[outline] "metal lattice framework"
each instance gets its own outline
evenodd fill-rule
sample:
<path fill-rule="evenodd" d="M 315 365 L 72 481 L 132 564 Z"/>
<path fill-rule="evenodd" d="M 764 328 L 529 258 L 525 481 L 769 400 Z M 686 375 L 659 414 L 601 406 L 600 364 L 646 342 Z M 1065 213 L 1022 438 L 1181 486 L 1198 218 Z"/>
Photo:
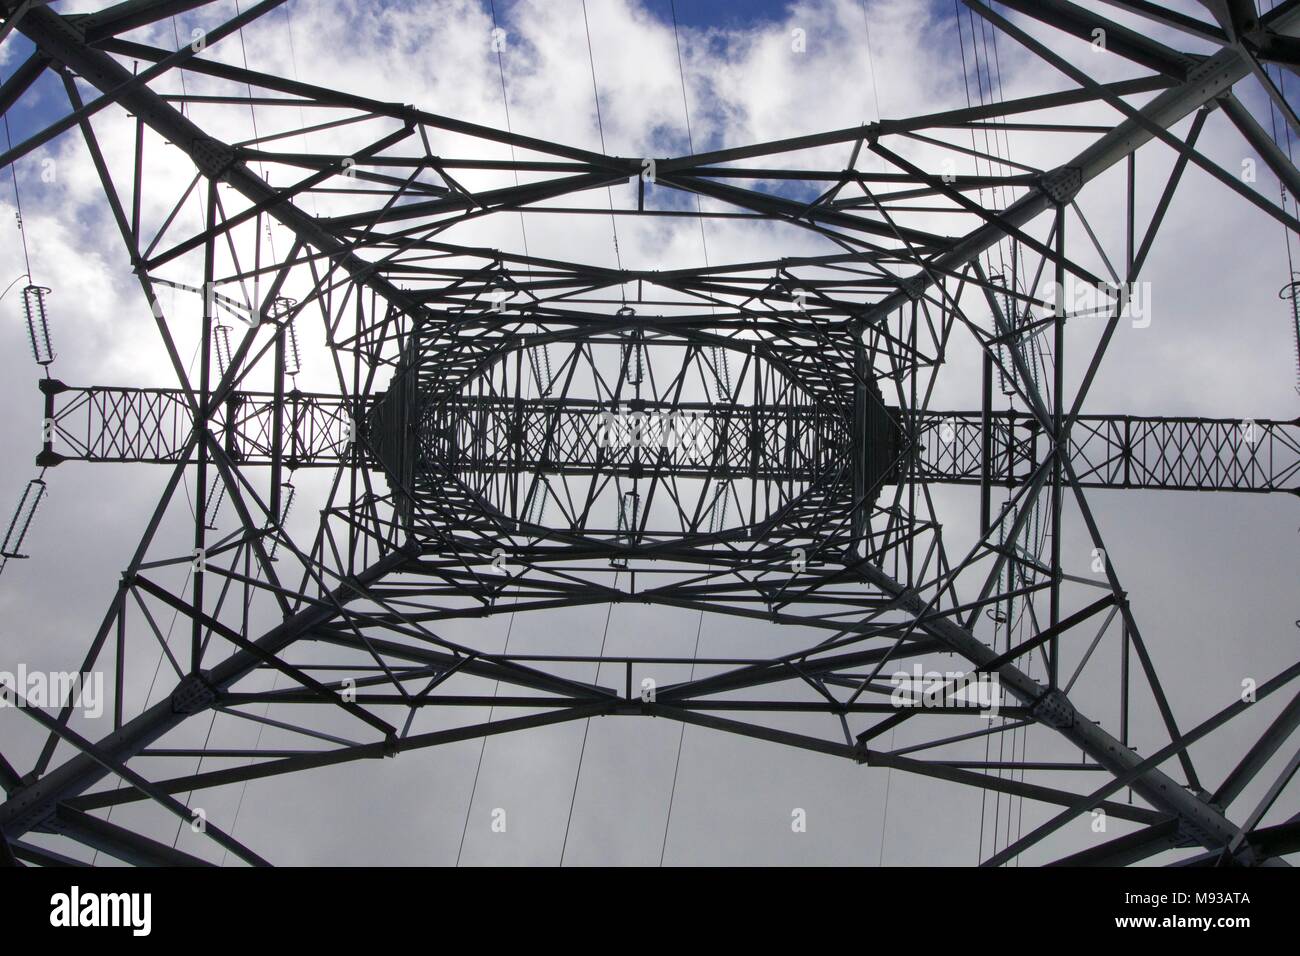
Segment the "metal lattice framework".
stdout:
<path fill-rule="evenodd" d="M 1193 164 L 1292 230 L 1293 215 L 1195 148 L 1209 114 L 1220 109 L 1293 195 L 1300 175 L 1232 90 L 1255 76 L 1299 133 L 1300 124 L 1268 70 L 1300 67 L 1300 3 L 1289 0 L 1261 18 L 1252 2 L 1210 1 L 1203 21 L 1145 2 L 1108 3 L 1217 49 L 1190 55 L 1066 0 L 1007 0 L 964 7 L 1070 81 L 1064 90 L 789 139 L 651 160 L 605 155 L 233 65 L 206 53 L 282 4 L 263 0 L 176 51 L 124 36 L 206 4 L 192 0 L 127 0 L 90 15 L 61 15 L 40 3 L 3 1 L 4 27 L 35 47 L 0 87 L 4 111 L 50 72 L 61 80 L 70 112 L 3 154 L 3 168 L 69 130 L 80 132 L 178 382 L 174 388 L 72 387 L 44 380 L 45 468 L 65 462 L 154 462 L 172 475 L 81 666 L 113 675 L 113 731 L 92 740 L 74 728 L 73 708 L 23 710 L 48 736 L 36 764 L 22 773 L 0 757 L 6 853 L 45 864 L 62 858 L 26 836 L 54 833 L 135 864 L 200 861 L 93 812 L 147 800 L 188 821 L 181 794 L 603 714 L 661 717 L 962 784 L 1049 807 L 1045 821 L 986 860 L 1002 864 L 1095 808 L 1133 826 L 1071 862 L 1132 863 L 1173 847 L 1202 847 L 1194 862 L 1257 864 L 1300 849 L 1300 823 L 1259 826 L 1294 766 L 1252 813 L 1232 806 L 1300 723 L 1298 695 L 1217 788 L 1201 782 L 1190 746 L 1251 705 L 1240 701 L 1190 729 L 1176 721 L 1121 580 L 1110 560 L 1089 580 L 1068 572 L 1062 556 L 1063 509 L 1078 509 L 1092 550 L 1107 553 L 1086 490 L 1131 488 L 1281 492 L 1300 491 L 1300 423 L 1084 414 L 1085 400 L 1185 171 Z M 709 659 L 495 652 L 444 636 L 441 622 L 627 601 L 785 625 L 783 650 Z M 507 215 L 750 225 L 809 253 L 669 270 L 571 261 L 561 251 L 484 248 L 458 238 L 476 222 Z M 941 693 L 939 706 L 899 706 L 889 671 L 953 656 L 997 682 L 1009 701 L 994 722 Z M 129 707 L 126 678 L 172 612 L 189 628 L 189 648 L 171 653 L 175 690 L 147 708 Z M 287 750 L 222 751 L 180 735 L 188 721 L 212 712 L 271 723 L 303 742 Z M 1089 183 L 1128 164 L 1127 245 L 1115 269 L 1082 209 Z M 1012 765 L 950 759 L 951 747 L 1031 728 L 1060 740 L 1048 759 Z M 1076 283 L 1102 295 L 1081 386 L 1065 388 L 1067 288 Z M 983 355 L 982 388 L 965 411 L 930 408 L 956 336 Z M 967 553 L 950 552 L 931 486 L 979 486 L 979 537 Z M 1093 42 L 1099 29 L 1135 78 L 1105 83 L 1037 37 L 1045 28 Z M 308 466 L 332 477 L 315 536 L 294 536 L 285 520 L 290 475 Z M 338 381 L 334 390 L 298 391 L 296 328 L 319 327 Z M 1135 154 L 1170 149 L 1177 159 L 1148 224 L 1137 223 Z M 1121 651 L 1122 678 L 1097 677 L 1107 712 L 1084 715 L 1072 701 L 1100 642 Z M 162 289 L 201 301 L 199 369 L 187 371 Z M 160 163 L 193 169 L 169 216 L 150 223 L 140 200 Z M 1044 169 L 989 151 L 990 134 L 1041 139 L 1068 153 Z M 1130 703 L 1139 692 L 1153 704 L 1166 743 L 1143 757 L 1130 746 Z M 195 493 L 192 547 L 178 551 L 157 534 L 185 482 Z M 100 124 L 130 123 L 136 145 L 125 169 L 101 145 Z M 413 718 L 427 706 L 466 716 L 449 729 L 412 733 Z M 245 862 L 265 861 L 211 820 L 206 835 Z M 252 110 L 259 134 L 231 143 L 224 118 Z M 1258 685 L 1258 699 L 1289 689 L 1300 663 Z M 885 736 L 904 723 L 925 742 L 892 749 Z M 217 533 L 211 515 L 228 500 L 237 528 Z M 166 772 L 204 755 L 239 763 Z M 178 211 L 196 201 L 204 214 L 196 231 Z M 521 715 L 477 722 L 489 705 Z M 309 131 L 329 149 L 295 151 Z M 254 682 L 269 670 L 281 676 L 278 690 Z"/>

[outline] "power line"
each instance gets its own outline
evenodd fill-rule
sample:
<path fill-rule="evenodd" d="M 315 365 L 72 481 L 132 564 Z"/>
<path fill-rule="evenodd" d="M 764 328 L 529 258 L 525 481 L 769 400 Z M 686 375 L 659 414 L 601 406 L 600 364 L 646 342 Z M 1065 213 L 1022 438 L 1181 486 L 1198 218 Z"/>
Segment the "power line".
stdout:
<path fill-rule="evenodd" d="M 666 817 L 659 861 L 659 866 L 663 867 L 673 808 L 675 804 L 675 796 L 678 779 L 683 748 L 686 724 L 682 721 L 680 729 L 670 792 L 670 798 L 668 810 Z M 700 645 L 704 612 L 702 608 L 698 614 L 697 627 L 690 671 L 690 680 L 694 680 Z"/>
<path fill-rule="evenodd" d="M 25 227 L 22 214 L 22 209 L 19 185 L 16 169 L 17 159 L 9 164 L 12 179 L 16 210 L 16 218 L 22 246 L 27 278 L 31 281 L 31 266 Z M 9 113 L 7 109 L 4 113 L 4 121 L 7 150 L 11 153 L 13 149 L 9 117 Z M 0 74 L 0 82 L 3 82 L 3 74 Z"/>
<path fill-rule="evenodd" d="M 675 7 L 675 0 L 670 0 L 674 40 L 680 79 L 689 153 L 694 155 L 694 149 L 690 118 L 686 84 Z M 700 196 L 696 193 L 695 198 L 703 248 L 703 255 L 706 269 L 710 267 L 705 227 Z"/>
<path fill-rule="evenodd" d="M 595 104 L 602 154 L 607 154 L 594 62 L 594 58 L 585 0 L 582 0 L 583 18 Z M 610 212 L 610 219 L 613 236 L 613 243 L 618 271 L 622 272 L 621 254 L 619 244 L 617 228 L 612 197 L 612 186 L 606 186 Z M 620 297 L 626 305 L 625 283 L 620 282 Z"/>
<path fill-rule="evenodd" d="M 459 867 L 463 852 L 470 818 L 479 780 L 484 757 L 487 739 L 487 735 L 483 735 L 480 739 L 480 750 L 466 811 L 455 865 Z M 509 618 L 506 638 L 502 652 L 503 656 L 508 653 L 517 611 L 512 610 Z M 491 724 L 495 711 L 495 702 L 489 709 L 487 724 Z M 494 683 L 493 696 L 494 700 L 498 696 L 500 684 L 500 678 Z M 516 588 L 515 603 L 517 603 L 520 589 Z"/>
<path fill-rule="evenodd" d="M 575 775 L 562 846 L 560 867 L 564 862 L 579 782 L 585 756 L 585 750 L 590 726 L 591 718 L 587 717 L 584 722 L 584 727 L 579 759 Z M 601 643 L 597 658 L 596 673 L 592 683 L 598 684 L 601 664 L 607 640 L 612 613 L 613 601 L 607 604 L 607 611 Z M 613 587 L 617 588 L 619 572 L 615 572 Z"/>
<path fill-rule="evenodd" d="M 513 130 L 511 121 L 503 61 L 503 52 L 504 43 L 496 43 L 496 49 L 499 75 L 507 133 L 513 137 Z M 518 212 L 521 234 L 521 238 L 526 258 L 531 259 L 529 251 L 524 213 L 522 207 Z M 510 149 L 515 184 L 517 188 L 520 183 L 514 143 L 512 138 Z M 494 0 L 490 0 L 490 9 L 494 32 L 500 29 L 497 20 Z M 531 275 L 531 261 L 526 272 Z"/>

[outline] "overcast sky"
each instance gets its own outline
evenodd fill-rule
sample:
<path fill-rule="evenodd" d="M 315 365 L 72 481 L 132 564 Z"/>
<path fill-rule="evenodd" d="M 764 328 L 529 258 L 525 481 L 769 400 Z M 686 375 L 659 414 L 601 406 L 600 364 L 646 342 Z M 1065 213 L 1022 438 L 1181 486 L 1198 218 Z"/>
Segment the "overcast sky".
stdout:
<path fill-rule="evenodd" d="M 663 720 L 612 717 L 457 744 L 208 792 L 187 801 L 275 863 L 452 864 L 747 864 L 972 864 L 1055 812 L 1042 804 L 986 798 L 979 791 Z M 292 1 L 204 55 L 473 122 L 504 128 L 503 84 L 513 131 L 620 156 L 668 156 L 761 141 L 965 106 L 967 90 L 951 2 L 852 0 L 798 3 L 679 0 L 676 37 L 667 1 L 603 0 L 581 0 L 413 3 Z M 1244 678 L 1264 680 L 1296 660 L 1300 517 L 1295 496 L 1096 491 L 1088 497 L 1181 727 L 1190 728 L 1235 700 Z M 1143 277 L 1151 283 L 1151 327 L 1120 326 L 1084 412 L 1294 419 L 1300 410 L 1290 313 L 1276 293 L 1289 279 L 1283 227 L 1194 168 L 1177 194 Z M 175 381 L 79 136 L 66 134 L 17 165 L 33 279 L 51 288 L 56 377 L 71 384 L 172 385 Z M 0 669 L 73 670 L 80 662 L 169 474 L 163 467 L 71 463 L 48 472 L 49 497 L 32 530 L 29 561 L 12 561 L 0 580 Z M 699 655 L 765 656 L 810 645 L 815 633 L 632 603 L 450 623 L 438 633 L 478 649 L 549 653 L 617 654 L 689 655 L 698 638 Z M 0 305 L 0 505 L 17 498 L 35 470 L 42 410 L 16 288 Z M 527 221 L 530 252 L 614 266 L 608 219 L 534 216 Z M 665 269 L 703 261 L 699 224 L 619 229 L 624 265 Z M 827 250 L 812 237 L 709 222 L 704 235 L 712 264 Z M 1211 790 L 1290 697 L 1284 691 L 1191 750 Z M 231 718 L 201 716 L 167 739 L 170 746 L 297 747 L 302 739 Z M 1123 259 L 1124 189 L 1117 171 L 1087 186 L 1078 201 L 1112 260 Z M 1115 733 L 1118 642 L 1112 629 L 1078 689 L 1077 706 Z M 978 409 L 978 350 L 960 329 L 936 387 L 934 407 Z M 1065 79 L 1004 36 L 996 49 L 1006 98 L 1065 88 Z M 129 714 L 167 695 L 176 679 L 142 625 L 128 678 Z M 221 849 L 145 803 L 114 810 L 112 819 L 207 858 L 223 861 Z M 951 553 L 964 556 L 978 532 L 977 491 L 944 486 L 933 493 Z M 158 161 L 151 169 L 144 219 L 160 222 L 193 175 L 187 163 Z M 47 77 L 10 114 L 14 143 L 63 110 L 61 87 Z M 24 773 L 44 739 L 13 709 L 0 712 L 0 752 Z M 112 108 L 95 121 L 111 164 L 128 189 L 134 122 Z M 1121 820 L 1099 835 L 1082 816 L 1022 859 L 1043 862 L 1127 831 Z M 25 271 L 9 177 L 0 186 L 0 282 Z M 139 39 L 167 47 L 235 14 L 233 1 L 140 32 Z M 1146 223 L 1173 161 L 1165 146 L 1139 152 L 1139 223 Z M 1209 117 L 1200 148 L 1231 172 L 1252 155 L 1223 116 Z M 1015 139 L 1015 160 L 1048 169 L 1084 143 L 1041 136 Z M 1062 546 L 1065 571 L 1086 576 L 1093 547 L 1070 500 Z M 518 217 L 498 215 L 466 228 L 462 239 L 522 251 Z M 310 542 L 327 476 L 303 477 L 290 531 Z M 1052 38 L 1051 44 L 1107 81 L 1139 72 L 1108 54 L 1092 55 L 1079 41 Z M 1134 699 L 1133 744 L 1145 756 L 1166 742 L 1148 693 Z M 1068 337 L 1067 391 L 1078 385 L 1101 327 L 1078 322 Z M 195 303 L 164 295 L 183 360 L 190 360 L 199 338 Z M 335 386 L 319 330 L 305 329 L 304 389 Z M 182 495 L 165 518 L 156 552 L 186 553 L 189 518 Z M 1035 728 L 1022 742 L 1029 760 L 1078 757 L 1050 731 Z M 424 708 L 413 733 L 488 717 Z M 789 717 L 772 724 L 834 739 L 829 717 Z M 1229 814 L 1240 821 L 1281 769 L 1271 764 Z M 226 111 L 218 135 L 231 142 L 253 136 L 252 117 Z M 1102 773 L 1035 778 L 1081 791 L 1102 785 Z M 0 46 L 0 68 L 7 77 L 29 48 L 21 38 Z M 1267 126 L 1267 103 L 1252 79 L 1237 91 Z M 1070 251 L 1091 269 L 1102 267 L 1073 224 Z M 173 776 L 186 761 L 139 760 L 147 776 Z M 1143 23 L 1143 32 L 1192 52 L 1207 47 Z M 1278 823 L 1300 810 L 1300 798 L 1286 794 L 1265 820 Z M 848 144 L 816 158 L 830 169 L 848 164 Z M 947 759 L 982 759 L 984 743 L 942 752 Z M 355 736 L 355 721 L 325 719 L 312 726 Z M 1093 106 L 1069 115 L 1113 124 L 1115 113 Z M 1260 161 L 1259 189 L 1275 199 L 1278 186 Z M 917 733 L 907 725 L 881 745 L 906 746 Z M 107 719 L 76 724 L 92 738 L 108 733 Z M 491 44 L 494 17 L 505 38 L 500 64 Z M 493 692 L 490 683 L 465 678 L 462 693 Z M 188 653 L 188 625 L 180 624 L 172 648 Z M 484 145 L 474 155 L 509 159 L 509 149 Z M 791 831 L 794 810 L 806 810 L 807 832 Z M 506 833 L 491 830 L 494 809 L 506 810 Z M 611 195 L 615 205 L 635 202 L 631 185 Z M 182 211 L 196 231 L 201 213 L 193 202 Z M 42 181 L 42 159 L 54 159 L 57 176 Z M 180 591 L 184 571 L 157 575 Z M 60 12 L 94 9 L 99 3 L 62 3 Z"/>

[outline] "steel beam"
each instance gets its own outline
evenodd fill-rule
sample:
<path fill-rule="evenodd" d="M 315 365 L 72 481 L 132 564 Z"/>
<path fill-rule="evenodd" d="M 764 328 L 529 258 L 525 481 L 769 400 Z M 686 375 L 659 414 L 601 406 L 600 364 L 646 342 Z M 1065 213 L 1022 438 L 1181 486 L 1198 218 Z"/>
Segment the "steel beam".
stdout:
<path fill-rule="evenodd" d="M 138 117 L 164 139 L 184 152 L 207 179 L 225 182 L 248 199 L 255 206 L 265 207 L 269 214 L 304 241 L 323 253 L 359 283 L 411 314 L 424 313 L 424 307 L 410 295 L 373 270 L 373 266 L 355 254 L 350 247 L 320 225 L 315 218 L 292 205 L 250 169 L 244 160 L 237 158 L 231 146 L 212 137 L 150 88 L 135 84 L 133 75 L 109 55 L 90 46 L 83 26 L 46 8 L 31 9 L 17 27 L 42 53 L 72 69 L 86 82 L 116 99 L 120 106 Z"/>
<path fill-rule="evenodd" d="M 337 617 L 340 606 L 357 599 L 362 589 L 401 567 L 410 556 L 395 550 L 324 598 L 293 615 L 253 642 L 260 653 L 247 650 L 237 651 L 202 675 L 195 675 L 178 685 L 176 690 L 100 741 L 97 749 L 122 763 L 183 722 L 194 709 L 187 702 L 195 697 L 214 700 L 217 692 L 224 690 L 259 666 L 265 654 L 276 654 L 317 627 Z M 80 753 L 28 786 L 14 791 L 0 807 L 0 830 L 13 839 L 30 830 L 45 825 L 64 799 L 84 792 L 109 772 L 90 754 Z"/>
<path fill-rule="evenodd" d="M 1216 100 L 1252 71 L 1247 53 L 1230 46 L 1190 68 L 1186 82 L 1159 93 L 1139 112 L 1145 121 L 1167 130 L 1209 102 Z M 1006 237 L 1006 230 L 992 223 L 973 230 L 948 251 L 935 258 L 933 265 L 902 281 L 900 288 L 863 312 L 867 322 L 880 322 L 934 283 L 937 272 L 956 272 Z M 1078 190 L 1156 137 L 1145 123 L 1130 117 L 1058 168 L 1069 172 Z M 1046 183 L 1036 186 L 1001 213 L 1001 220 L 1019 229 L 1055 207 L 1061 196 Z M 1291 35 L 1300 25 L 1300 8 L 1292 8 L 1270 25 L 1277 32 Z"/>
<path fill-rule="evenodd" d="M 1003 688 L 1031 709 L 1039 723 L 1052 728 L 1114 774 L 1122 775 L 1142 764 L 1142 757 L 1078 711 L 1061 690 L 1044 687 L 1011 662 L 997 666 L 998 653 L 950 618 L 928 616 L 925 602 L 876 566 L 863 563 L 856 568 L 865 580 L 896 599 L 900 607 L 919 619 L 919 629 L 940 640 L 978 668 L 993 667 Z M 1151 767 L 1133 781 L 1133 787 L 1150 805 L 1179 819 L 1181 835 L 1213 850 L 1229 845 L 1239 829 L 1215 807 L 1187 790 L 1161 771 Z"/>

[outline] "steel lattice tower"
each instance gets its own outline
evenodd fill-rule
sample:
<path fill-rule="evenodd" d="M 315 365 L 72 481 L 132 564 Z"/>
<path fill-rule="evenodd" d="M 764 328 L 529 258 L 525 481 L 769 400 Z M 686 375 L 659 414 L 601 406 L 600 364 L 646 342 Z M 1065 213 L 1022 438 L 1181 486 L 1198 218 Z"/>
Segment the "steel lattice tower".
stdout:
<path fill-rule="evenodd" d="M 183 796 L 208 788 L 596 716 L 655 716 L 1040 802 L 1053 812 L 985 862 L 1003 863 L 1094 808 L 1136 827 L 1070 859 L 1073 863 L 1133 863 L 1174 847 L 1202 847 L 1200 862 L 1258 864 L 1300 850 L 1300 824 L 1258 825 L 1290 773 L 1254 813 L 1232 804 L 1300 723 L 1299 695 L 1218 785 L 1200 780 L 1189 747 L 1252 704 L 1242 700 L 1191 728 L 1177 722 L 1114 563 L 1081 581 L 1062 557 L 1063 514 L 1077 511 L 1095 553 L 1108 553 L 1088 500 L 1094 489 L 1294 493 L 1300 490 L 1300 421 L 1088 415 L 1086 398 L 1186 170 L 1195 165 L 1293 231 L 1294 215 L 1196 149 L 1206 118 L 1220 110 L 1291 195 L 1300 195 L 1300 173 L 1232 90 L 1258 78 L 1298 133 L 1300 123 L 1269 71 L 1300 67 L 1300 3 L 1288 0 L 1261 17 L 1250 0 L 1209 1 L 1204 21 L 1150 3 L 964 0 L 965 9 L 1068 79 L 1065 89 L 783 140 L 654 158 L 607 155 L 249 69 L 206 53 L 282 4 L 264 0 L 174 51 L 124 38 L 131 31 L 206 5 L 195 0 L 126 0 L 89 15 L 62 15 L 39 3 L 3 0 L 4 28 L 35 46 L 0 87 L 5 112 L 47 73 L 60 78 L 70 112 L 4 153 L 3 168 L 68 131 L 82 135 L 139 285 L 178 380 L 170 389 L 40 383 L 46 438 L 36 464 L 154 462 L 171 477 L 80 668 L 110 674 L 114 727 L 94 740 L 74 729 L 73 708 L 23 710 L 49 738 L 31 769 L 0 761 L 5 852 L 35 863 L 60 859 L 25 836 L 51 832 L 135 864 L 197 861 L 94 812 L 148 800 L 188 822 Z M 607 603 L 662 605 L 785 627 L 809 639 L 773 655 L 765 642 L 734 658 L 578 656 L 559 638 L 546 657 L 497 652 L 441 635 L 445 622 Z M 729 216 L 822 252 L 670 269 L 571 262 L 564 249 L 482 248 L 457 238 L 479 220 L 525 213 L 640 220 Z M 174 732 L 198 715 L 270 706 L 312 747 L 204 771 L 143 775 L 163 758 L 217 754 L 217 747 L 176 745 Z M 935 757 L 945 746 L 1035 726 L 1105 785 L 1038 783 L 1027 765 L 1008 775 Z M 996 724 L 957 701 L 899 709 L 887 676 L 899 667 L 950 670 L 953 654 L 1008 697 Z M 123 688 L 161 614 L 175 613 L 189 636 L 171 693 L 133 712 Z M 1108 278 L 1092 264 L 1100 248 L 1080 205 L 1089 185 L 1108 172 L 1127 177 L 1128 244 Z M 200 201 L 206 221 L 142 222 L 141 195 L 160 161 L 193 171 L 174 208 Z M 949 552 L 931 485 L 978 487 L 978 539 L 970 551 Z M 1069 159 L 1040 169 L 962 143 L 995 129 L 1072 144 Z M 930 407 L 955 336 L 979 347 L 978 390 L 963 408 Z M 1069 694 L 1099 640 L 1124 656 L 1104 713 L 1083 713 Z M 202 301 L 200 367 L 187 371 L 161 291 L 177 289 Z M 327 475 L 328 497 L 313 536 L 294 534 L 285 520 L 295 473 Z M 1044 29 L 1098 43 L 1139 75 L 1116 83 L 1093 79 L 1091 50 L 1070 59 L 1039 38 Z M 1135 156 L 1161 148 L 1178 157 L 1148 222 L 1137 215 Z M 337 387 L 298 390 L 298 329 L 320 327 Z M 1075 286 L 1102 296 L 1093 351 L 1066 355 Z M 1142 756 L 1130 746 L 1129 701 L 1139 690 L 1153 699 L 1165 745 Z M 1216 47 L 1212 54 L 1185 54 L 1111 18 L 1107 5 Z M 195 489 L 192 547 L 179 551 L 157 534 L 187 481 Z M 131 124 L 134 163 L 118 169 L 95 128 L 109 122 Z M 412 734 L 411 719 L 426 706 L 465 716 L 453 729 Z M 232 143 L 221 116 L 256 106 L 260 136 Z M 207 836 L 248 863 L 264 859 L 210 820 Z M 929 741 L 897 752 L 883 743 L 903 723 Z M 1290 688 L 1300 662 L 1258 686 L 1258 699 Z M 224 502 L 237 530 L 217 533 L 209 515 Z M 299 149 L 307 130 L 327 136 L 330 150 Z M 274 691 L 249 682 L 270 670 L 281 676 Z M 1085 372 L 1078 388 L 1067 388 L 1066 363 Z M 477 720 L 489 705 L 519 715 Z M 348 739 L 325 732 L 343 714 Z M 973 155 L 988 172 L 959 173 Z M 603 204 L 608 188 L 635 203 Z M 577 663 L 605 680 L 576 679 Z"/>

